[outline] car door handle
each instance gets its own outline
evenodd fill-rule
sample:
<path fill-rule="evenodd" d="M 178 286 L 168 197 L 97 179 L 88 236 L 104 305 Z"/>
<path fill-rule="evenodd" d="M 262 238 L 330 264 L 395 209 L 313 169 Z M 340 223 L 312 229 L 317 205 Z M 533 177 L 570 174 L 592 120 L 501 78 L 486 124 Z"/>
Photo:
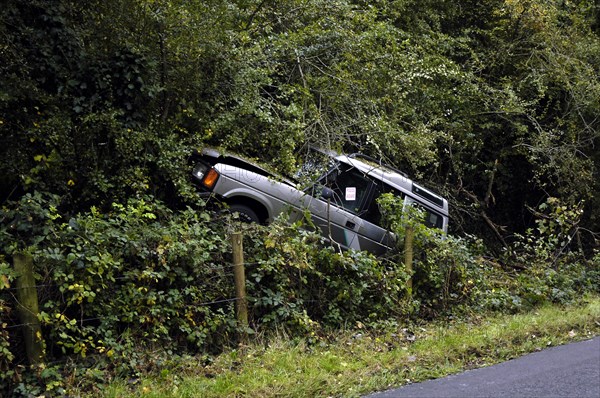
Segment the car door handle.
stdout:
<path fill-rule="evenodd" d="M 353 229 L 357 226 L 356 225 L 355 223 L 351 221 L 347 221 L 345 225 L 347 225 L 345 226 L 351 229 Z"/>

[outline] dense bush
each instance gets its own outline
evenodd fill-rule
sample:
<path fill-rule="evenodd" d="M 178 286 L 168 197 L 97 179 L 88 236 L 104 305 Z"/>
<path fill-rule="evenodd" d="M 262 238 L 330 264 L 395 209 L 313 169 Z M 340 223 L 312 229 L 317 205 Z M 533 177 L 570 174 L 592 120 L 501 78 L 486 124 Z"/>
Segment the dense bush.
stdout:
<path fill-rule="evenodd" d="M 326 328 L 356 325 L 358 321 L 365 324 L 392 317 L 400 317 L 406 314 L 406 285 L 407 275 L 402 265 L 378 259 L 369 253 L 352 251 L 342 252 L 331 246 L 325 246 L 322 236 L 313 230 L 309 220 L 305 220 L 289 226 L 278 222 L 270 226 L 265 234 L 254 235 L 253 244 L 248 250 L 252 265 L 249 272 L 249 283 L 255 318 L 260 326 L 282 326 L 304 332 L 313 332 Z"/>
<path fill-rule="evenodd" d="M 3 226 L 3 245 L 10 248 L 8 254 L 26 250 L 33 258 L 38 279 L 41 310 L 39 317 L 43 326 L 47 357 L 51 361 L 62 358 L 93 358 L 92 362 L 100 361 L 99 368 L 130 372 L 148 364 L 144 357 L 153 350 L 194 352 L 211 350 L 230 341 L 229 333 L 234 330 L 229 301 L 218 302 L 233 297 L 233 288 L 223 276 L 224 253 L 229 252 L 223 231 L 213 228 L 207 214 L 189 209 L 175 214 L 151 198 L 131 200 L 124 204 L 114 203 L 110 212 L 101 214 L 95 207 L 88 213 L 65 219 L 57 211 L 57 197 L 47 198 L 37 194 L 27 196 L 3 212 L 4 218 L 12 220 Z M 13 325 L 18 321 L 8 318 Z"/>
<path fill-rule="evenodd" d="M 536 210 L 537 228 L 528 230 L 525 235 L 517 235 L 501 262 L 486 254 L 486 249 L 480 240 L 473 237 L 457 238 L 425 227 L 422 221 L 423 212 L 415 207 L 403 212 L 403 201 L 387 194 L 382 196 L 380 205 L 392 231 L 399 237 L 405 236 L 407 228 L 411 228 L 415 235 L 415 246 L 417 254 L 414 266 L 414 298 L 422 316 L 434 316 L 445 313 L 478 310 L 516 311 L 530 308 L 547 303 L 566 303 L 588 292 L 598 292 L 598 255 L 591 259 L 587 259 L 581 248 L 574 244 L 574 238 L 579 231 L 577 227 L 582 213 L 580 208 L 566 206 L 555 198 L 550 198 Z M 402 261 L 403 239 L 399 239 L 395 254 L 397 261 Z"/>
<path fill-rule="evenodd" d="M 403 202 L 387 195 L 380 203 L 384 217 L 397 237 L 398 247 L 380 259 L 365 252 L 344 251 L 326 245 L 308 218 L 288 226 L 283 217 L 267 227 L 241 224 L 220 215 L 216 221 L 203 207 L 174 212 L 152 197 L 131 199 L 124 203 L 114 203 L 106 213 L 92 207 L 88 212 L 69 217 L 61 213 L 60 197 L 35 193 L 2 208 L 1 244 L 8 250 L 0 266 L 0 310 L 4 318 L 0 332 L 1 368 L 12 370 L 3 373 L 4 390 L 22 394 L 63 393 L 67 374 L 81 376 L 92 385 L 115 375 L 133 375 L 168 365 L 169 359 L 179 355 L 216 353 L 236 341 L 237 324 L 235 320 L 228 229 L 244 228 L 248 294 L 252 330 L 267 334 L 279 329 L 291 336 L 316 338 L 331 329 L 393 325 L 402 320 L 464 314 L 484 310 L 519 311 L 548 302 L 565 303 L 586 292 L 598 290 L 600 256 L 587 260 L 567 242 L 554 239 L 564 231 L 570 232 L 580 211 L 566 208 L 551 199 L 547 205 L 541 206 L 539 227 L 518 238 L 502 265 L 485 256 L 484 246 L 474 238 L 455 238 L 423 226 L 419 208 L 402 212 Z M 28 252 L 34 259 L 41 309 L 40 318 L 46 346 L 46 360 L 56 365 L 27 369 L 18 332 L 11 287 L 15 276 L 8 263 L 15 252 Z M 415 260 L 412 274 L 404 267 L 403 237 L 409 227 L 415 232 Z M 406 287 L 409 277 L 413 279 L 413 289 Z"/>
<path fill-rule="evenodd" d="M 598 5 L 593 1 L 423 1 L 367 2 L 340 0 L 284 1 L 141 1 L 6 0 L 0 10 L 0 195 L 3 206 L 0 223 L 0 380 L 23 394 L 56 393 L 64 382 L 56 366 L 25 373 L 13 297 L 12 254 L 23 252 L 33 256 L 39 288 L 48 361 L 73 360 L 72 377 L 101 380 L 108 374 L 140 372 L 161 360 L 159 352 L 213 352 L 230 343 L 235 330 L 226 226 L 213 220 L 198 201 L 188 179 L 187 157 L 198 145 L 217 145 L 265 160 L 279 171 L 294 172 L 309 145 L 352 152 L 357 150 L 386 161 L 436 185 L 451 200 L 451 237 L 423 228 L 417 214 L 404 218 L 398 205 L 388 202 L 388 219 L 399 245 L 384 258 L 326 248 L 308 223 L 288 226 L 281 222 L 249 230 L 246 241 L 252 326 L 258 330 L 284 328 L 297 337 L 340 325 L 369 324 L 392 317 L 429 317 L 474 310 L 517 311 L 550 301 L 562 303 L 600 286 L 596 231 L 600 225 L 599 145 L 600 51 Z M 403 238 L 407 225 L 416 233 L 413 275 L 403 267 Z M 558 197 L 542 205 L 549 194 Z M 404 284 L 412 276 L 413 290 Z"/>
<path fill-rule="evenodd" d="M 2 258 L 0 261 L 0 340 L 0 383 L 4 384 L 10 380 L 10 379 L 15 373 L 11 365 L 15 357 L 11 349 L 11 344 L 9 332 L 7 329 L 8 324 L 5 320 L 10 318 L 10 307 L 5 299 L 5 296 L 2 294 L 4 290 L 9 288 L 14 275 L 9 265 Z"/>

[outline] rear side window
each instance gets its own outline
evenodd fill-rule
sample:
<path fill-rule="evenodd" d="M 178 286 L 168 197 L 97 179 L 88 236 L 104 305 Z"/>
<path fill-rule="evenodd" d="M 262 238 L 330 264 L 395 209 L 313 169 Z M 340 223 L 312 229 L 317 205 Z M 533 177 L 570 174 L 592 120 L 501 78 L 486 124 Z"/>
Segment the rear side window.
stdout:
<path fill-rule="evenodd" d="M 382 217 L 377 200 L 382 193 L 391 193 L 395 196 L 404 200 L 406 198 L 404 193 L 394 188 L 382 183 L 378 183 L 375 187 L 373 196 L 372 195 L 366 211 L 362 217 L 363 219 L 379 226 L 382 226 Z M 410 200 L 410 204 L 417 207 L 425 212 L 424 223 L 427 227 L 442 229 L 444 220 L 442 215 L 427 209 L 411 198 Z"/>
<path fill-rule="evenodd" d="M 440 215 L 434 212 L 424 209 L 426 213 L 425 222 L 426 227 L 442 229 L 443 227 L 443 217 Z"/>
<path fill-rule="evenodd" d="M 391 193 L 395 196 L 404 199 L 405 195 L 401 192 L 379 181 L 377 181 L 374 185 L 373 193 L 370 198 L 370 202 L 369 202 L 366 213 L 361 217 L 369 222 L 382 227 L 382 217 L 379 205 L 377 202 L 378 198 L 384 193 Z"/>

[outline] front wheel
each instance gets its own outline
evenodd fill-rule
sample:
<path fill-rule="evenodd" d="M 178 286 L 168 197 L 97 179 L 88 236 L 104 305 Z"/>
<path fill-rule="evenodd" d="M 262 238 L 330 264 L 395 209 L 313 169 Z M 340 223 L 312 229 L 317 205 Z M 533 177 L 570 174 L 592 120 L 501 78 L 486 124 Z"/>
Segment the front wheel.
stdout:
<path fill-rule="evenodd" d="M 238 213 L 240 221 L 248 223 L 259 223 L 260 221 L 259 217 L 257 216 L 256 212 L 249 207 L 245 205 L 239 204 L 232 204 L 229 208 L 229 213 L 233 214 Z"/>

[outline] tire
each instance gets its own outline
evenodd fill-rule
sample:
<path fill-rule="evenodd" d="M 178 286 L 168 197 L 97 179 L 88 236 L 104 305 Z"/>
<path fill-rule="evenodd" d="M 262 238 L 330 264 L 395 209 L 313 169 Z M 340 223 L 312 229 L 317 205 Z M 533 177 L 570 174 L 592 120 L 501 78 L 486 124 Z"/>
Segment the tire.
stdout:
<path fill-rule="evenodd" d="M 247 206 L 240 204 L 232 204 L 229 208 L 228 212 L 232 214 L 237 213 L 239 214 L 239 220 L 243 222 L 250 223 L 260 223 L 260 220 L 256 212 Z"/>

